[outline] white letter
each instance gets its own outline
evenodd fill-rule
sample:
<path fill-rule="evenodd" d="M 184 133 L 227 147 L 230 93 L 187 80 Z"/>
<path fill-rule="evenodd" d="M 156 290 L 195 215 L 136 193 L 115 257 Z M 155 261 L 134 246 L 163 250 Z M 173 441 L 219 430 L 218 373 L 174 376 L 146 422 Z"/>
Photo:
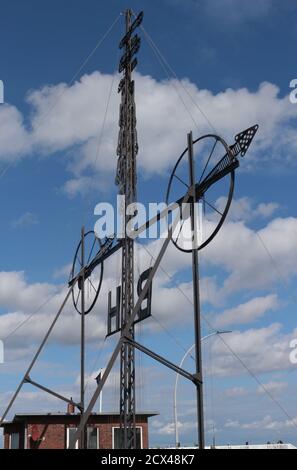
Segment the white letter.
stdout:
<path fill-rule="evenodd" d="M 2 340 L 0 340 L 0 364 L 3 364 L 4 362 L 4 344 Z"/>
<path fill-rule="evenodd" d="M 140 203 L 131 203 L 131 204 L 127 206 L 126 212 L 127 216 L 132 216 L 127 223 L 126 232 L 129 237 L 133 239 L 137 238 L 138 234 L 137 228 L 138 228 L 143 225 L 146 221 L 146 210 L 144 205 Z M 140 238 L 142 234 L 142 238 L 146 238 L 146 234 L 144 230 L 140 236 Z"/>
<path fill-rule="evenodd" d="M 295 348 L 290 354 L 290 360 L 292 364 L 297 364 L 297 339 L 293 339 L 290 344 L 290 348 Z"/>
<path fill-rule="evenodd" d="M 117 239 L 121 239 L 125 237 L 125 196 L 123 195 L 118 195 L 117 198 Z"/>
<path fill-rule="evenodd" d="M 157 220 L 154 224 L 150 225 L 149 230 L 149 234 L 148 232 L 149 239 L 156 239 L 158 238 L 158 234 L 159 232 L 161 238 L 166 238 L 168 233 L 168 210 L 166 211 L 167 207 L 166 203 L 149 203 L 149 218 L 150 220 L 154 218 L 159 214 L 163 213 L 164 211 L 164 216 L 163 216 L 158 223 Z"/>
<path fill-rule="evenodd" d="M 290 99 L 291 103 L 296 104 L 297 102 L 297 79 L 292 79 L 290 83 L 290 88 L 294 88 L 295 89 L 291 91 L 290 95 Z"/>
<path fill-rule="evenodd" d="M 115 233 L 114 226 L 114 211 L 113 206 L 109 203 L 99 203 L 94 210 L 94 215 L 98 215 L 102 217 L 98 220 L 95 224 L 94 228 L 95 234 L 97 238 L 101 239 L 105 237 L 109 237 Z"/>
<path fill-rule="evenodd" d="M 4 85 L 2 80 L 0 80 L 0 103 L 3 104 L 4 102 Z"/>

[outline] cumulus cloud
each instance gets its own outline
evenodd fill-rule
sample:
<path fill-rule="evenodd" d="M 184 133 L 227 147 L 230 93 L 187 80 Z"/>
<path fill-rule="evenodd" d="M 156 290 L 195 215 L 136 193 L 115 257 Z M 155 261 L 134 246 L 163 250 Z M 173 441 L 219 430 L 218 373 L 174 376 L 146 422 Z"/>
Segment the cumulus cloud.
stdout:
<path fill-rule="evenodd" d="M 289 419 L 285 420 L 279 420 L 273 419 L 271 415 L 267 415 L 262 419 L 250 422 L 242 423 L 239 422 L 235 423 L 239 426 L 235 426 L 242 429 L 249 430 L 278 430 L 287 428 L 291 428 L 296 426 L 296 418 Z"/>
<path fill-rule="evenodd" d="M 259 241 L 255 231 L 249 228 L 242 222 L 229 222 L 209 247 L 205 249 L 201 256 L 202 266 L 219 266 L 225 270 L 226 278 L 219 288 L 215 276 L 202 277 L 201 286 L 201 299 L 218 307 L 222 306 L 230 294 L 245 290 L 268 288 L 278 279 L 278 274 L 271 264 L 271 259 Z M 47 323 L 58 309 L 66 292 L 61 286 L 47 283 L 29 283 L 23 272 L 0 272 L 0 303 L 7 313 L 0 315 L 1 333 L 4 338 L 50 297 L 52 302 L 39 310 L 37 318 L 47 318 L 46 323 L 42 321 L 28 322 L 21 330 L 16 332 L 20 348 L 22 344 L 21 337 L 30 337 L 38 341 L 44 333 Z M 191 257 L 178 252 L 171 244 L 154 281 L 153 310 L 155 317 L 165 324 L 178 325 L 182 324 L 186 325 L 192 323 L 192 284 L 180 277 L 180 272 L 190 267 Z M 297 232 L 297 220 L 293 218 L 279 219 L 271 220 L 259 233 L 267 245 L 280 271 L 287 280 L 296 274 Z M 214 319 L 219 326 L 234 324 L 246 324 L 257 320 L 270 310 L 275 310 L 280 306 L 276 294 L 256 296 L 234 308 L 227 308 Z M 105 318 L 107 307 L 108 291 L 114 289 L 120 283 L 120 262 L 118 256 L 114 256 L 106 266 L 104 280 L 98 302 L 87 323 L 91 342 L 104 337 L 106 329 Z M 61 318 L 61 326 L 54 335 L 55 340 L 71 344 L 79 340 L 79 317 L 74 312 L 70 301 Z M 149 267 L 159 250 L 161 242 L 157 240 L 144 247 L 137 245 L 136 272 L 141 272 Z M 146 322 L 148 330 L 160 328 L 153 319 Z"/>
<path fill-rule="evenodd" d="M 12 228 L 18 228 L 27 227 L 33 225 L 35 225 L 39 223 L 37 215 L 31 212 L 25 212 L 25 213 L 11 223 Z"/>
<path fill-rule="evenodd" d="M 235 134 L 245 128 L 256 123 L 260 124 L 261 128 L 245 166 L 251 164 L 256 156 L 263 164 L 280 161 L 287 164 L 295 164 L 293 157 L 297 145 L 296 140 L 291 138 L 294 131 L 293 125 L 297 116 L 297 108 L 291 105 L 287 97 L 280 98 L 278 87 L 268 82 L 262 83 L 257 90 L 252 92 L 245 88 L 236 90 L 228 89 L 215 94 L 209 90 L 201 89 L 187 79 L 158 81 L 151 77 L 136 73 L 136 90 L 138 125 L 138 132 L 140 147 L 138 163 L 144 175 L 162 174 L 173 166 L 178 156 L 185 147 L 185 135 L 193 124 L 188 114 L 193 115 L 200 133 L 209 131 L 209 125 L 198 111 L 195 102 L 207 113 L 209 119 L 220 133 L 232 143 Z M 119 98 L 115 89 L 111 96 L 110 107 L 106 117 L 104 131 L 101 135 L 107 97 L 114 76 L 97 72 L 89 75 L 85 75 L 71 86 L 62 83 L 45 87 L 29 92 L 27 100 L 31 109 L 25 126 L 24 117 L 15 107 L 8 105 L 1 107 L 0 118 L 1 132 L 0 145 L 0 160 L 15 161 L 32 152 L 47 154 L 63 151 L 72 177 L 66 184 L 65 191 L 72 196 L 86 189 L 86 178 L 90 178 L 90 171 L 101 177 L 100 182 L 105 182 L 104 175 L 114 173 L 116 166 L 116 146 L 118 131 L 118 118 Z M 177 87 L 187 110 L 176 92 Z M 286 154 L 281 150 L 286 147 Z"/>
<path fill-rule="evenodd" d="M 262 395 L 266 393 L 267 391 L 271 393 L 274 395 L 278 394 L 288 387 L 288 384 L 284 382 L 282 382 L 270 381 L 270 382 L 263 384 L 263 386 L 262 387 L 258 387 L 257 392 Z"/>
<path fill-rule="evenodd" d="M 58 311 L 67 293 L 67 289 L 60 285 L 45 283 L 31 283 L 27 281 L 24 272 L 0 272 L 0 305 L 7 311 L 0 316 L 1 339 L 5 340 L 6 360 L 13 360 L 20 356 L 18 352 L 31 348 L 33 344 L 40 343 L 50 325 Z M 74 313 L 71 297 L 70 297 L 48 342 L 64 344 L 79 344 L 80 338 L 80 320 L 79 315 Z M 92 342 L 104 337 L 105 330 L 97 310 L 97 315 L 93 315 L 86 323 L 86 336 Z"/>
<path fill-rule="evenodd" d="M 30 312 L 40 306 L 41 302 L 46 300 L 49 295 L 53 295 L 57 290 L 56 286 L 46 283 L 33 283 L 31 284 L 27 282 L 24 272 L 17 272 L 12 271 L 8 272 L 0 272 L 0 303 L 3 308 L 21 310 L 26 313 Z"/>
<path fill-rule="evenodd" d="M 235 397 L 241 397 L 247 395 L 248 391 L 245 388 L 241 387 L 234 387 L 230 389 L 228 389 L 225 391 L 225 395 L 228 397 L 234 398 Z"/>
<path fill-rule="evenodd" d="M 264 203 L 255 204 L 249 197 L 244 197 L 237 199 L 233 199 L 230 209 L 228 213 L 228 221 L 242 221 L 249 222 L 255 219 L 264 219 L 269 218 L 280 208 L 279 204 L 274 202 Z M 226 205 L 226 197 L 220 197 L 216 202 L 215 206 L 218 210 L 222 210 Z"/>
<path fill-rule="evenodd" d="M 0 108 L 0 126 L 1 130 L 0 137 L 0 161 L 5 163 L 10 162 L 15 162 L 19 160 L 31 151 L 32 147 L 30 134 L 26 128 L 24 123 L 24 119 L 20 111 L 14 106 L 7 104 L 3 104 Z"/>
<path fill-rule="evenodd" d="M 220 266 L 229 274 L 225 280 L 222 291 L 226 294 L 244 289 L 260 289 L 270 286 L 277 281 L 283 283 L 297 273 L 297 219 L 292 217 L 286 218 L 276 218 L 271 221 L 263 228 L 257 231 L 248 227 L 242 222 L 227 222 L 212 243 L 205 248 L 203 259 L 209 265 Z"/>
<path fill-rule="evenodd" d="M 53 274 L 53 278 L 56 279 L 62 279 L 60 278 L 67 279 L 68 281 L 72 267 L 72 263 L 67 263 L 67 264 L 56 269 L 55 270 Z"/>
<path fill-rule="evenodd" d="M 279 208 L 281 206 L 277 203 L 272 202 L 268 203 L 261 203 L 256 207 L 255 211 L 255 215 L 258 216 L 262 217 L 267 218 L 271 217 Z"/>
<path fill-rule="evenodd" d="M 246 374 L 247 372 L 233 354 L 224 343 L 225 342 L 231 349 L 244 363 L 252 372 L 257 374 L 278 371 L 290 370 L 293 366 L 289 360 L 290 348 L 289 349 L 290 340 L 296 336 L 296 330 L 288 334 L 282 333 L 282 325 L 275 323 L 265 327 L 256 329 L 256 328 L 249 329 L 243 332 L 238 331 L 228 334 L 228 337 L 224 337 L 224 342 L 218 338 L 213 344 L 213 354 L 216 358 L 213 369 L 214 373 L 220 376 L 229 376 Z"/>
<path fill-rule="evenodd" d="M 31 283 L 27 280 L 24 272 L 0 272 L 0 304 L 4 311 L 0 316 L 1 339 L 9 338 L 5 341 L 6 360 L 12 360 L 23 356 L 25 350 L 31 350 L 32 344 L 38 344 L 42 339 L 59 309 L 67 293 L 67 288 L 60 284 L 40 283 Z M 192 296 L 192 286 L 190 282 L 170 286 L 170 280 L 162 271 L 154 278 L 153 313 L 158 322 L 152 319 L 146 321 L 146 328 L 148 332 L 155 332 L 161 329 L 160 324 L 177 326 L 182 322 L 185 326 L 193 322 L 191 302 L 185 302 L 184 292 L 191 300 Z M 104 339 L 107 331 L 107 315 L 108 291 L 115 291 L 116 286 L 120 284 L 120 253 L 116 253 L 106 265 L 104 278 L 98 300 L 95 307 L 87 318 L 86 325 L 86 338 L 88 343 L 92 344 Z M 80 317 L 74 309 L 71 295 L 49 339 L 49 343 L 68 345 L 80 344 Z M 139 274 L 149 267 L 151 261 L 149 255 L 145 256 L 138 255 L 135 262 L 136 282 L 137 284 Z M 54 272 L 54 279 L 69 275 L 69 264 Z M 86 291 L 86 302 L 88 302 L 88 291 Z"/>
<path fill-rule="evenodd" d="M 96 182 L 94 178 L 85 176 L 81 176 L 83 177 L 78 177 L 70 179 L 64 184 L 63 188 L 62 188 L 64 193 L 71 199 L 78 195 L 79 194 L 83 196 L 87 194 L 91 189 L 95 189 L 97 186 L 98 182 Z M 104 183 L 103 181 L 100 186 L 102 191 L 103 191 Z"/>
<path fill-rule="evenodd" d="M 297 273 L 297 219 L 293 217 L 282 218 L 277 217 L 264 224 L 262 229 L 256 229 L 249 227 L 247 223 L 242 220 L 225 222 L 220 232 L 208 246 L 200 252 L 201 273 L 206 269 L 219 267 L 224 274 L 223 279 L 219 279 L 214 275 L 206 275 L 202 276 L 201 284 L 202 300 L 215 306 L 222 307 L 228 298 L 237 292 L 248 292 L 274 288 L 278 284 L 283 285 L 288 283 Z M 161 266 L 172 278 L 177 273 L 191 267 L 191 256 L 183 253 L 170 244 Z M 146 248 L 155 258 L 161 246 L 163 240 L 157 240 L 151 242 Z M 143 249 L 141 253 L 141 258 L 145 259 L 148 265 L 151 261 L 150 255 Z M 276 307 L 276 298 L 267 297 L 266 302 L 275 302 Z M 255 317 L 260 317 L 263 313 L 255 311 Z M 246 307 L 255 307 L 255 302 Z"/>
<path fill-rule="evenodd" d="M 225 310 L 219 315 L 214 319 L 215 326 L 221 328 L 229 325 L 240 324 L 244 324 L 253 322 L 259 319 L 268 311 L 272 310 L 276 310 L 279 306 L 277 295 L 273 294 L 262 297 L 258 297 L 254 298 L 243 304 L 241 304 L 234 308 Z"/>
<path fill-rule="evenodd" d="M 164 423 L 160 421 L 156 420 L 154 422 L 155 433 L 159 435 L 167 435 L 169 436 L 174 434 L 175 430 L 175 423 L 171 422 Z M 181 434 L 186 433 L 195 429 L 197 425 L 195 421 L 190 421 L 184 422 L 178 421 L 177 424 L 179 431 Z"/>
<path fill-rule="evenodd" d="M 228 419 L 225 424 L 224 427 L 227 428 L 238 428 L 240 425 L 239 421 L 236 420 L 232 420 Z"/>
<path fill-rule="evenodd" d="M 230 222 L 226 224 L 224 236 L 219 235 L 200 257 L 203 266 L 221 266 L 226 272 L 226 280 L 219 289 L 215 277 L 202 277 L 201 286 L 202 301 L 221 307 L 230 294 L 247 289 L 256 289 L 270 286 L 275 280 L 275 273 L 271 266 L 271 260 L 259 242 L 254 231 L 241 222 Z M 49 298 L 50 302 L 44 306 L 9 339 L 8 347 L 16 347 L 20 350 L 40 341 L 63 300 L 66 290 L 60 285 L 45 283 L 30 283 L 23 272 L 0 272 L 0 302 L 5 312 L 0 317 L 1 336 L 5 338 Z M 180 277 L 180 273 L 191 265 L 191 256 L 185 256 L 170 245 L 158 274 L 154 280 L 153 309 L 154 317 L 166 325 L 187 327 L 192 324 L 192 284 Z M 259 371 L 276 370 L 289 367 L 289 345 L 291 336 L 282 334 L 280 325 L 275 324 L 266 328 L 254 329 L 233 333 L 225 339 L 240 356 Z M 296 241 L 297 221 L 293 218 L 272 220 L 260 231 L 276 261 L 280 262 L 279 268 L 288 279 L 296 273 L 296 261 L 294 257 Z M 108 292 L 116 287 L 120 281 L 120 261 L 118 256 L 114 256 L 106 266 L 104 280 L 98 302 L 86 322 L 88 341 L 93 343 L 103 339 L 106 333 L 106 316 Z M 256 321 L 268 311 L 279 307 L 277 295 L 268 293 L 250 300 L 234 308 L 228 308 L 216 317 L 220 325 L 241 324 Z M 75 313 L 70 299 L 59 321 L 59 327 L 55 328 L 50 341 L 62 344 L 78 344 L 80 340 L 79 316 Z M 217 359 L 216 364 L 217 374 L 241 373 L 241 369 L 234 365 L 224 345 L 215 341 Z M 137 245 L 135 272 L 139 274 L 153 262 L 150 253 L 155 257 L 159 251 L 160 240 L 146 246 L 149 252 Z M 146 328 L 148 332 L 159 330 L 161 326 L 152 318 L 146 321 Z"/>

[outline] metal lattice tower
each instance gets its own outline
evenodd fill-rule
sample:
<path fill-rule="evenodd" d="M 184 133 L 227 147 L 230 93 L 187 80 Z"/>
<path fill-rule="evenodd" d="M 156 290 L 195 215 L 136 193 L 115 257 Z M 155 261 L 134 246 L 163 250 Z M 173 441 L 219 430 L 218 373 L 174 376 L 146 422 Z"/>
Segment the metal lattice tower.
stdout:
<path fill-rule="evenodd" d="M 137 19 L 133 24 L 131 11 L 127 10 L 125 14 L 126 18 L 126 34 L 120 44 L 120 48 L 126 48 L 120 63 L 119 72 L 124 74 L 119 86 L 119 92 L 121 92 L 120 116 L 119 123 L 120 128 L 117 152 L 118 157 L 118 165 L 116 183 L 119 187 L 120 194 L 125 196 L 125 214 L 127 206 L 136 202 L 136 157 L 138 152 L 134 90 L 134 82 L 132 78 L 132 72 L 137 63 L 135 58 L 131 60 L 140 47 L 140 38 L 136 35 L 132 37 L 133 31 L 138 25 Z M 135 360 L 134 347 L 128 343 L 124 343 L 121 348 L 120 361 L 120 423 L 123 440 L 122 444 L 124 448 L 132 449 L 136 447 L 135 422 Z M 121 303 L 121 326 L 123 330 L 132 314 L 134 306 L 134 241 L 125 233 L 122 251 L 122 280 Z M 129 329 L 129 339 L 134 340 L 134 325 Z M 125 215 L 125 227 L 132 216 Z"/>

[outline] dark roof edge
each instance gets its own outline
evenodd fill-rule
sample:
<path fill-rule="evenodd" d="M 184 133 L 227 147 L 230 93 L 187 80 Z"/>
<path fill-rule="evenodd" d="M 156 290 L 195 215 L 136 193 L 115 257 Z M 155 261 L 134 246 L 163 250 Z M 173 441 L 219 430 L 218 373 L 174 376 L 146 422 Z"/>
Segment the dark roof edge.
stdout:
<path fill-rule="evenodd" d="M 4 427 L 5 425 L 14 424 L 17 422 L 22 421 L 28 418 L 38 417 L 42 418 L 59 417 L 75 418 L 80 417 L 80 413 L 72 414 L 66 413 L 62 413 L 56 412 L 58 413 L 19 413 L 15 415 L 12 421 L 4 421 L 0 427 Z M 104 412 L 100 413 L 92 413 L 89 417 L 109 417 L 107 416 L 115 417 L 120 416 L 119 412 Z M 136 413 L 136 417 L 139 416 L 152 417 L 160 415 L 156 412 L 143 412 L 141 411 Z"/>

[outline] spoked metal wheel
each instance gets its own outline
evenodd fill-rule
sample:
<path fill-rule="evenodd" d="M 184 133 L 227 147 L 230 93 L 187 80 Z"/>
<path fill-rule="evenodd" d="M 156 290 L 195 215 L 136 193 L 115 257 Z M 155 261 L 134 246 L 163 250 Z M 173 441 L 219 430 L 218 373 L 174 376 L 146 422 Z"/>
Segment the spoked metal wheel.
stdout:
<path fill-rule="evenodd" d="M 84 294 L 85 314 L 88 314 L 93 308 L 97 300 L 101 288 L 103 277 L 103 262 L 96 266 L 88 276 L 84 279 Z M 101 242 L 95 235 L 94 231 L 89 231 L 84 236 L 84 263 L 86 267 L 94 257 L 101 249 Z M 79 242 L 75 255 L 70 275 L 70 280 L 71 280 L 77 277 L 83 268 L 82 261 L 82 241 Z M 82 314 L 81 302 L 82 282 L 82 278 L 79 278 L 78 282 L 76 282 L 72 292 L 73 305 L 78 313 Z"/>
<path fill-rule="evenodd" d="M 234 190 L 235 171 L 232 166 L 234 159 L 230 149 L 224 140 L 217 135 L 209 134 L 199 138 L 193 142 L 194 146 L 195 192 L 194 200 L 195 204 L 195 213 L 197 233 L 192 234 L 189 204 L 180 214 L 180 219 L 171 237 L 172 241 L 177 248 L 184 252 L 191 252 L 194 248 L 203 249 L 216 236 L 223 224 L 230 208 Z M 166 197 L 167 205 L 179 200 L 179 205 L 185 195 L 189 189 L 189 174 L 188 147 L 179 158 L 170 177 Z"/>

